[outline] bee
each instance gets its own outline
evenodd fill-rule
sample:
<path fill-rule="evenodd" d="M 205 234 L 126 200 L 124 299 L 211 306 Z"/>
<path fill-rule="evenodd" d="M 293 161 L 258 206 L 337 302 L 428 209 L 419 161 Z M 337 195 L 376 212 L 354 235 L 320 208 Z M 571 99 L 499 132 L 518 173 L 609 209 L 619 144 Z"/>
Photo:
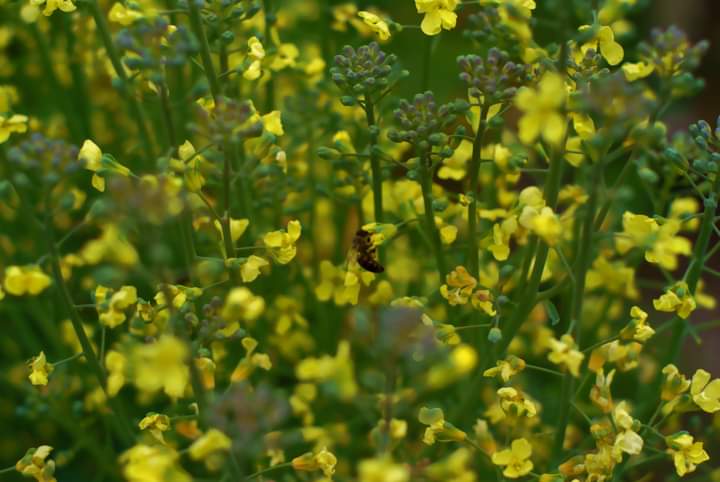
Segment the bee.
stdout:
<path fill-rule="evenodd" d="M 374 273 L 380 273 L 384 272 L 384 268 L 379 262 L 377 254 L 377 248 L 373 246 L 371 233 L 361 228 L 356 233 L 352 243 L 353 250 L 356 252 L 356 260 L 359 266 L 368 271 Z"/>

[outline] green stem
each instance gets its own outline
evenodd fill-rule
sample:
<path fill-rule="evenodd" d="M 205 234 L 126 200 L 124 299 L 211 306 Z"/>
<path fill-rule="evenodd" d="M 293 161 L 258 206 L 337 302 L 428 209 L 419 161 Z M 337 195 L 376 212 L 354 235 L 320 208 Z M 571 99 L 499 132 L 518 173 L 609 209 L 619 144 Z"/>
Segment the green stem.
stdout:
<path fill-rule="evenodd" d="M 15 466 L 11 466 L 3 469 L 0 469 L 0 474 L 10 473 L 16 471 L 16 470 Z"/>
<path fill-rule="evenodd" d="M 115 419 L 118 423 L 114 425 L 122 442 L 128 445 L 133 441 L 132 426 L 125 416 L 124 412 L 116 399 L 107 394 L 106 387 L 107 377 L 84 330 L 83 324 L 79 314 L 74 305 L 69 289 L 62 276 L 62 272 L 59 261 L 60 257 L 55 241 L 54 232 L 49 214 L 50 210 L 46 208 L 46 227 L 48 247 L 51 254 L 50 258 L 53 280 L 58 290 L 62 306 L 69 316 L 73 328 L 83 350 L 83 354 L 102 389 L 105 391 L 109 405 L 115 413 Z"/>
<path fill-rule="evenodd" d="M 375 149 L 378 142 L 378 128 L 376 124 L 374 102 L 370 99 L 366 99 L 365 108 L 367 123 L 369 128 L 370 136 L 369 149 L 370 147 L 370 159 L 372 175 L 372 184 L 373 196 L 374 214 L 375 222 L 380 223 L 384 223 L 383 206 L 382 179 L 382 174 L 379 157 Z"/>
<path fill-rule="evenodd" d="M 605 163 L 597 161 L 593 167 L 589 181 L 590 187 L 589 199 L 586 203 L 581 235 L 581 239 L 576 257 L 574 277 L 575 281 L 572 285 L 570 308 L 571 318 L 568 329 L 569 331 L 574 327 L 576 344 L 580 342 L 582 332 L 580 320 L 582 313 L 584 299 L 586 275 L 592 260 L 592 243 L 595 217 L 598 201 L 598 178 Z M 574 376 L 568 372 L 563 381 L 563 396 L 559 400 L 568 402 L 562 404 L 556 433 L 554 451 L 554 459 L 557 460 L 562 453 L 565 434 L 569 420 L 570 411 L 572 404 L 572 400 L 567 400 L 569 394 L 574 393 Z"/>
<path fill-rule="evenodd" d="M 265 28 L 264 34 L 266 43 L 271 42 L 272 34 L 271 29 L 275 22 L 275 15 L 273 12 L 273 7 L 272 0 L 264 0 L 263 5 Z M 271 76 L 266 83 L 265 88 L 266 93 L 265 100 L 265 112 L 271 112 L 275 108 L 275 87 L 274 78 Z"/>
<path fill-rule="evenodd" d="M 433 173 L 428 156 L 423 155 L 419 158 L 420 170 L 420 177 L 424 207 L 424 214 L 427 233 L 430 237 L 438 272 L 442 281 L 447 272 L 441 239 L 434 218 L 434 212 L 432 204 L 432 187 Z"/>
<path fill-rule="evenodd" d="M 479 252 L 477 228 L 477 203 L 479 180 L 479 174 L 481 155 L 485 134 L 487 130 L 487 118 L 489 107 L 484 104 L 481 109 L 478 128 L 473 143 L 473 148 L 468 173 L 470 184 L 471 201 L 468 207 L 468 237 L 469 241 L 468 254 L 468 265 L 471 274 L 478 279 L 480 275 L 479 270 Z"/>
<path fill-rule="evenodd" d="M 261 470 L 251 474 L 246 477 L 246 479 L 250 479 L 255 478 L 275 470 L 278 469 L 287 468 L 292 466 L 292 462 L 286 462 L 288 463 L 284 463 L 272 466 Z"/>
<path fill-rule="evenodd" d="M 199 7 L 196 0 L 191 0 L 188 2 L 189 10 L 189 15 L 191 27 L 200 44 L 200 53 L 204 71 L 209 84 L 210 92 L 216 104 L 216 106 L 220 95 L 220 87 L 215 68 L 213 64 L 209 45 L 205 29 L 203 25 Z"/>
<path fill-rule="evenodd" d="M 90 0 L 86 3 L 90 8 L 93 17 L 112 65 L 117 76 L 122 82 L 121 90 L 128 103 L 131 114 L 134 118 L 138 127 L 143 147 L 147 155 L 154 159 L 153 146 L 150 134 L 149 123 L 146 114 L 139 101 L 134 94 L 130 81 L 127 76 L 119 55 L 115 47 L 105 15 L 101 10 L 97 0 Z"/>
<path fill-rule="evenodd" d="M 235 148 L 234 144 L 230 142 L 226 142 L 224 151 L 223 174 L 223 213 L 221 222 L 225 251 L 225 257 L 230 258 L 235 256 L 234 244 L 232 240 L 231 233 L 230 195 L 231 193 L 231 164 Z"/>
<path fill-rule="evenodd" d="M 528 369 L 542 372 L 550 374 L 561 377 L 565 376 L 566 375 L 556 370 L 554 370 L 539 366 L 531 364 L 527 364 L 524 366 Z"/>

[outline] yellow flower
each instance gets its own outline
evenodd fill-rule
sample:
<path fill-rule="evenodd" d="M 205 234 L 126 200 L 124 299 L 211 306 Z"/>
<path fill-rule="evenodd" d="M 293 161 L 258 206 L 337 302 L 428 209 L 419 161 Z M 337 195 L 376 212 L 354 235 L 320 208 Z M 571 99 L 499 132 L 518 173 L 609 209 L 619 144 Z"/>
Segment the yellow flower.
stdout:
<path fill-rule="evenodd" d="M 107 381 L 107 391 L 109 396 L 113 396 L 116 395 L 125 383 L 125 373 L 127 365 L 127 360 L 125 356 L 119 352 L 110 349 L 105 356 L 105 365 L 109 373 Z"/>
<path fill-rule="evenodd" d="M 441 408 L 436 408 L 430 409 L 426 407 L 422 407 L 419 412 L 418 418 L 421 423 L 428 426 L 425 431 L 423 438 L 423 442 L 428 445 L 432 445 L 437 441 L 443 442 L 448 441 L 453 441 L 460 442 L 464 441 L 467 437 L 466 433 L 458 429 L 444 419 L 444 414 Z"/>
<path fill-rule="evenodd" d="M 262 122 L 265 130 L 270 133 L 278 137 L 284 135 L 284 129 L 283 129 L 281 113 L 279 110 L 276 110 L 262 116 Z"/>
<path fill-rule="evenodd" d="M 24 115 L 15 114 L 7 117 L 0 115 L 0 144 L 6 143 L 12 133 L 23 133 L 27 131 L 28 125 L 28 117 Z"/>
<path fill-rule="evenodd" d="M 692 245 L 688 239 L 677 235 L 682 225 L 678 219 L 669 219 L 661 226 L 653 219 L 648 216 L 625 212 L 623 216 L 623 232 L 618 234 L 615 241 L 616 247 L 622 255 L 634 247 L 641 247 L 645 252 L 645 258 L 648 262 L 657 264 L 666 269 L 672 271 L 676 269 L 678 264 L 677 255 L 691 255 Z"/>
<path fill-rule="evenodd" d="M 613 419 L 615 426 L 618 430 L 615 440 L 614 445 L 616 449 L 631 455 L 635 455 L 641 453 L 644 443 L 643 439 L 634 431 L 640 424 L 631 417 L 627 409 L 627 404 L 623 401 L 616 406 L 613 412 Z"/>
<path fill-rule="evenodd" d="M 112 294 L 109 300 L 106 299 L 110 289 L 100 285 L 95 289 L 95 300 L 98 307 L 99 319 L 101 323 L 110 328 L 118 326 L 126 320 L 125 310 L 138 302 L 136 287 L 131 286 L 124 286 L 119 290 Z"/>
<path fill-rule="evenodd" d="M 369 459 L 361 461 L 358 465 L 358 482 L 410 482 L 410 471 L 407 465 L 394 463 L 390 457 L 382 457 L 381 458 Z"/>
<path fill-rule="evenodd" d="M 602 367 L 596 371 L 596 380 L 590 392 L 590 398 L 594 405 L 598 407 L 603 413 L 610 413 L 613 408 L 613 402 L 611 388 L 615 373 L 615 369 L 613 369 L 606 375 Z"/>
<path fill-rule="evenodd" d="M 123 26 L 129 26 L 137 20 L 143 18 L 143 14 L 137 10 L 129 9 L 119 2 L 115 2 L 108 13 L 108 19 L 112 22 L 117 23 Z"/>
<path fill-rule="evenodd" d="M 216 452 L 229 451 L 232 446 L 232 442 L 230 438 L 218 429 L 211 428 L 191 445 L 189 449 L 189 454 L 192 459 L 197 460 L 201 460 Z"/>
<path fill-rule="evenodd" d="M 33 296 L 40 294 L 43 291 L 51 284 L 51 278 L 40 270 L 39 266 L 34 265 L 20 267 L 18 266 L 8 266 L 5 270 L 5 277 L 3 285 L 6 292 L 16 296 L 21 296 L 27 294 Z"/>
<path fill-rule="evenodd" d="M 563 79 L 558 73 L 548 72 L 541 78 L 537 89 L 524 87 L 519 90 L 515 98 L 515 105 L 524 113 L 518 124 L 519 136 L 521 141 L 526 144 L 532 144 L 540 135 L 549 143 L 556 145 L 560 144 L 566 132 L 566 120 L 560 111 L 565 103 L 567 92 Z"/>
<path fill-rule="evenodd" d="M 140 444 L 134 446 L 120 455 L 119 459 L 124 476 L 128 482 L 191 482 L 192 478 L 178 464 L 179 454 L 174 450 L 162 445 L 155 445 L 151 446 Z"/>
<path fill-rule="evenodd" d="M 47 445 L 42 445 L 35 448 L 28 449 L 22 459 L 16 462 L 15 469 L 21 474 L 26 477 L 32 477 L 39 482 L 57 482 L 54 476 L 55 466 L 54 460 L 46 460 L 53 448 Z"/>
<path fill-rule="evenodd" d="M 620 332 L 621 339 L 626 340 L 634 340 L 643 343 L 653 336 L 655 332 L 652 328 L 646 324 L 648 314 L 637 306 L 632 306 L 630 314 L 632 319 Z"/>
<path fill-rule="evenodd" d="M 682 477 L 687 474 L 695 471 L 697 465 L 708 460 L 709 456 L 703 447 L 703 442 L 695 442 L 692 436 L 686 432 L 679 432 L 670 436 L 666 437 L 666 442 L 669 448 L 668 452 L 672 455 L 677 474 Z"/>
<path fill-rule="evenodd" d="M 391 35 L 387 22 L 377 15 L 371 12 L 367 11 L 358 11 L 358 16 L 363 19 L 364 23 L 370 27 L 370 29 L 376 33 L 380 41 L 385 41 L 389 39 Z"/>
<path fill-rule="evenodd" d="M 295 372 L 299 380 L 306 381 L 324 382 L 331 381 L 339 397 L 344 400 L 348 400 L 352 398 L 357 394 L 358 388 L 355 378 L 354 371 L 354 366 L 350 351 L 350 345 L 345 339 L 339 343 L 336 356 L 324 355 L 320 357 L 312 357 L 306 358 L 296 365 Z"/>
<path fill-rule="evenodd" d="M 592 39 L 581 46 L 581 51 L 583 55 L 590 49 L 600 52 L 603 57 L 612 66 L 619 64 L 622 60 L 624 56 L 624 51 L 622 46 L 615 41 L 613 30 L 608 26 L 600 26 L 594 34 Z M 582 32 L 593 28 L 589 25 L 582 25 L 578 30 Z"/>
<path fill-rule="evenodd" d="M 284 43 L 279 46 L 275 55 L 270 65 L 270 68 L 275 71 L 282 70 L 286 68 L 295 66 L 297 57 L 299 56 L 299 50 L 296 45 L 289 43 Z"/>
<path fill-rule="evenodd" d="M 720 378 L 710 381 L 711 377 L 710 373 L 702 369 L 698 369 L 693 376 L 690 390 L 694 402 L 704 411 L 708 413 L 714 413 L 720 410 Z"/>
<path fill-rule="evenodd" d="M 248 58 L 252 60 L 250 64 L 243 74 L 243 77 L 247 80 L 256 80 L 262 75 L 262 61 L 265 57 L 266 53 L 262 44 L 257 37 L 253 36 L 248 41 Z"/>
<path fill-rule="evenodd" d="M 421 29 L 426 35 L 433 36 L 439 34 L 442 29 L 449 30 L 456 28 L 457 15 L 454 11 L 460 2 L 457 0 L 415 0 L 415 4 L 417 12 L 425 15 L 421 24 Z"/>
<path fill-rule="evenodd" d="M 92 186 L 102 193 L 105 189 L 105 176 L 109 173 L 115 173 L 126 177 L 130 175 L 131 171 L 108 155 L 105 157 L 99 147 L 91 140 L 85 140 L 78 154 L 78 160 L 83 161 L 87 170 L 93 171 Z"/>
<path fill-rule="evenodd" d="M 622 65 L 622 69 L 626 79 L 631 82 L 647 77 L 653 73 L 655 69 L 654 65 L 646 62 L 642 62 L 633 63 L 627 62 Z"/>
<path fill-rule="evenodd" d="M 55 367 L 46 361 L 46 356 L 42 350 L 38 355 L 31 360 L 29 364 L 31 371 L 29 379 L 33 385 L 38 385 L 45 386 L 48 382 L 48 377 Z"/>
<path fill-rule="evenodd" d="M 663 376 L 664 374 L 661 395 L 661 399 L 665 401 L 671 401 L 687 391 L 691 384 L 689 380 L 680 372 L 676 366 L 672 364 L 667 364 L 662 370 Z"/>
<path fill-rule="evenodd" d="M 492 454 L 492 461 L 495 465 L 504 466 L 503 475 L 509 478 L 519 478 L 529 473 L 533 467 L 533 463 L 530 459 L 532 452 L 532 448 L 529 442 L 524 438 L 512 440 L 511 449 L 506 449 Z"/>
<path fill-rule="evenodd" d="M 72 2 L 71 0 L 31 0 L 30 4 L 39 6 L 45 4 L 43 15 L 48 16 L 52 15 L 57 9 L 61 10 L 63 12 L 68 13 L 76 10 L 76 6 Z"/>
<path fill-rule="evenodd" d="M 689 291 L 686 282 L 678 282 L 658 298 L 653 300 L 653 305 L 656 310 L 666 312 L 677 312 L 677 315 L 685 320 L 696 308 L 696 303 Z"/>
<path fill-rule="evenodd" d="M 259 276 L 260 272 L 260 268 L 262 268 L 269 265 L 269 262 L 263 258 L 255 255 L 250 255 L 247 259 L 242 265 L 240 269 L 241 273 L 242 280 L 247 283 L 253 281 Z"/>
<path fill-rule="evenodd" d="M 311 471 L 322 470 L 326 477 L 331 477 L 335 471 L 335 467 L 337 463 L 337 457 L 324 447 L 318 452 L 314 453 L 310 452 L 294 458 L 291 463 L 293 468 L 298 471 Z"/>
<path fill-rule="evenodd" d="M 574 377 L 579 377 L 579 369 L 585 355 L 577 349 L 575 342 L 572 336 L 568 334 L 563 334 L 559 341 L 553 337 L 550 341 L 550 347 L 551 351 L 548 358 L 551 362 L 560 365 L 564 365 Z"/>
<path fill-rule="evenodd" d="M 186 188 L 192 192 L 197 192 L 201 190 L 206 181 L 201 172 L 201 166 L 204 161 L 204 157 L 198 154 L 190 141 L 186 140 L 178 149 L 178 154 L 183 165 L 183 171 Z"/>
<path fill-rule="evenodd" d="M 140 346 L 135 349 L 133 355 L 132 366 L 137 367 L 134 373 L 134 383 L 141 391 L 152 392 L 162 390 L 169 396 L 173 398 L 180 398 L 185 391 L 189 380 L 189 368 L 186 363 L 188 352 L 186 345 L 179 339 L 170 335 L 163 335 L 156 342 Z"/>
<path fill-rule="evenodd" d="M 149 412 L 139 423 L 138 425 L 141 430 L 148 430 L 151 435 L 158 441 L 165 445 L 165 441 L 162 433 L 170 429 L 170 418 L 166 415 L 153 412 Z"/>
<path fill-rule="evenodd" d="M 255 320 L 262 314 L 265 309 L 265 302 L 262 297 L 254 295 L 251 291 L 244 287 L 236 287 L 229 292 L 226 298 L 221 314 L 222 318 L 230 324 L 223 332 L 226 336 L 230 336 L 237 330 L 238 326 L 233 326 L 240 321 L 251 322 Z"/>
<path fill-rule="evenodd" d="M 263 237 L 263 241 L 266 247 L 269 248 L 271 253 L 278 263 L 283 264 L 287 264 L 295 257 L 296 251 L 295 243 L 300 237 L 302 228 L 299 220 L 293 220 L 288 223 L 286 232 L 281 230 L 268 233 Z"/>
<path fill-rule="evenodd" d="M 513 355 L 510 355 L 504 360 L 497 361 L 496 366 L 488 369 L 484 371 L 483 376 L 488 377 L 494 377 L 499 375 L 503 382 L 507 383 L 511 378 L 521 372 L 525 368 L 526 364 L 524 360 Z"/>
<path fill-rule="evenodd" d="M 458 266 L 446 276 L 446 284 L 443 284 L 440 289 L 441 294 L 452 306 L 466 304 L 474 289 L 477 284 L 477 280 L 462 266 Z"/>
<path fill-rule="evenodd" d="M 517 231 L 518 227 L 517 216 L 512 216 L 499 223 L 494 224 L 493 229 L 493 239 L 492 243 L 488 248 L 493 255 L 494 258 L 499 261 L 504 261 L 508 259 L 510 252 L 510 246 L 509 246 L 512 235 Z"/>
<path fill-rule="evenodd" d="M 500 399 L 500 407 L 502 411 L 502 416 L 521 417 L 534 418 L 537 414 L 537 408 L 533 402 L 526 397 L 524 393 L 517 389 L 512 387 L 504 387 L 497 390 L 497 394 Z"/>

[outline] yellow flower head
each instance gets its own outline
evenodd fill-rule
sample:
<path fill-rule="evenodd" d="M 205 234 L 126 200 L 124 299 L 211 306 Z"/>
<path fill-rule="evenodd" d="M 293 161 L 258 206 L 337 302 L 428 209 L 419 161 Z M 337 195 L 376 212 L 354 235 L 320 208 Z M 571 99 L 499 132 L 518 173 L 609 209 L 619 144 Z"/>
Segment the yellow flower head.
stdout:
<path fill-rule="evenodd" d="M 123 474 L 128 482 L 164 482 L 168 481 L 179 482 L 191 482 L 192 478 L 178 464 L 179 455 L 176 451 L 163 445 L 148 445 L 140 444 L 134 446 L 120 455 L 119 461 L 123 469 Z"/>
<path fill-rule="evenodd" d="M 600 53 L 611 66 L 617 65 L 621 62 L 624 56 L 624 52 L 623 48 L 614 38 L 614 31 L 608 26 L 600 26 L 594 33 L 593 38 L 581 46 L 581 51 L 583 55 L 590 49 L 601 52 Z M 582 25 L 578 30 L 582 32 L 593 28 L 589 25 Z"/>
<path fill-rule="evenodd" d="M 337 457 L 324 447 L 318 452 L 314 453 L 310 452 L 294 458 L 291 463 L 293 468 L 297 471 L 311 471 L 322 470 L 326 477 L 331 477 L 335 471 L 335 467 L 337 463 Z"/>
<path fill-rule="evenodd" d="M 187 364 L 188 348 L 180 339 L 170 335 L 163 335 L 156 342 L 135 348 L 132 359 L 132 366 L 137 368 L 134 372 L 134 383 L 140 390 L 151 393 L 162 390 L 169 396 L 176 399 L 183 395 L 189 381 L 189 368 Z"/>
<path fill-rule="evenodd" d="M 3 285 L 6 292 L 13 295 L 18 296 L 28 295 L 35 296 L 44 291 L 51 283 L 51 278 L 40 270 L 39 266 L 34 265 L 28 266 L 8 266 L 5 270 L 5 276 Z"/>
<path fill-rule="evenodd" d="M 54 476 L 55 466 L 54 460 L 46 460 L 53 448 L 47 445 L 42 445 L 35 448 L 28 449 L 24 456 L 15 465 L 15 469 L 21 474 L 26 477 L 32 477 L 39 482 L 57 482 Z"/>
<path fill-rule="evenodd" d="M 421 423 L 428 426 L 425 431 L 423 438 L 423 442 L 428 445 L 432 445 L 437 441 L 445 442 L 446 441 L 452 441 L 461 442 L 465 440 L 467 436 L 466 433 L 458 429 L 444 419 L 444 414 L 442 409 L 438 408 L 432 408 L 422 407 L 419 412 L 418 419 Z"/>
<path fill-rule="evenodd" d="M 193 442 L 189 449 L 189 454 L 192 459 L 197 460 L 201 460 L 216 452 L 229 451 L 232 446 L 232 442 L 230 438 L 218 429 L 211 428 L 198 439 Z"/>
<path fill-rule="evenodd" d="M 548 142 L 554 145 L 560 145 L 566 131 L 566 121 L 561 112 L 567 97 L 567 91 L 563 79 L 559 74 L 552 72 L 546 72 L 540 80 L 537 89 L 526 87 L 520 89 L 515 98 L 515 105 L 524 113 L 518 124 L 518 134 L 522 143 L 531 144 L 540 136 Z"/>
<path fill-rule="evenodd" d="M 688 318 L 691 313 L 696 309 L 696 304 L 695 300 L 689 291 L 687 284 L 684 282 L 678 282 L 658 298 L 653 300 L 653 305 L 656 310 L 666 312 L 676 312 L 678 316 L 684 319 Z"/>
<path fill-rule="evenodd" d="M 573 376 L 578 377 L 580 366 L 584 358 L 584 354 L 577 349 L 575 342 L 571 335 L 565 334 L 558 340 L 553 337 L 550 341 L 550 345 L 551 351 L 547 358 L 552 362 L 559 365 L 564 365 L 570 372 Z"/>
<path fill-rule="evenodd" d="M 509 355 L 506 359 L 497 361 L 496 366 L 484 371 L 483 375 L 486 377 L 491 377 L 500 376 L 503 382 L 507 383 L 511 378 L 521 372 L 525 368 L 526 364 L 524 360 L 513 355 Z"/>
<path fill-rule="evenodd" d="M 48 382 L 48 377 L 55 367 L 46 361 L 46 356 L 42 350 L 36 357 L 33 357 L 29 364 L 31 371 L 29 375 L 29 379 L 33 385 L 38 385 L 45 386 Z"/>
<path fill-rule="evenodd" d="M 299 220 L 293 220 L 288 223 L 286 232 L 281 230 L 268 233 L 263 237 L 263 242 L 278 263 L 283 264 L 287 264 L 295 257 L 296 251 L 295 243 L 300 237 L 302 228 Z"/>
<path fill-rule="evenodd" d="M 711 381 L 711 374 L 702 369 L 698 369 L 693 376 L 690 389 L 693 401 L 704 411 L 708 413 L 714 413 L 720 410 L 720 379 L 715 379 Z"/>
<path fill-rule="evenodd" d="M 375 33 L 380 41 L 385 41 L 389 39 L 391 35 L 387 22 L 377 15 L 368 11 L 358 11 L 358 16 L 363 19 L 364 23 Z"/>
<path fill-rule="evenodd" d="M 492 455 L 492 460 L 493 464 L 504 467 L 503 475 L 509 478 L 519 478 L 529 473 L 533 469 L 533 464 L 530 458 L 532 454 L 532 448 L 529 442 L 524 438 L 520 438 L 512 441 L 510 448 L 497 452 Z"/>
<path fill-rule="evenodd" d="M 703 447 L 703 442 L 695 442 L 692 436 L 686 432 L 679 432 L 670 436 L 666 437 L 666 443 L 668 447 L 668 452 L 672 455 L 677 474 L 682 477 L 687 474 L 695 471 L 697 465 L 708 460 L 709 456 Z"/>
<path fill-rule="evenodd" d="M 457 19 L 457 15 L 454 11 L 460 2 L 457 0 L 415 0 L 415 5 L 418 13 L 425 14 L 421 25 L 421 29 L 426 35 L 433 36 L 440 33 L 442 29 L 451 30 L 455 28 Z"/>
<path fill-rule="evenodd" d="M 146 430 L 158 441 L 163 444 L 166 443 L 162 433 L 170 429 L 170 421 L 168 416 L 166 415 L 153 412 L 150 412 L 139 422 L 138 427 L 142 430 Z"/>
<path fill-rule="evenodd" d="M 655 332 L 646 322 L 648 316 L 646 312 L 645 312 L 637 306 L 632 306 L 630 314 L 632 319 L 620 332 L 621 339 L 626 340 L 634 340 L 643 343 L 653 336 Z"/>
<path fill-rule="evenodd" d="M 2 144 L 8 140 L 11 134 L 16 133 L 22 133 L 27 132 L 28 126 L 28 117 L 24 115 L 16 114 L 7 117 L 0 114 L 0 144 Z"/>
<path fill-rule="evenodd" d="M 678 369 L 675 365 L 669 364 L 662 369 L 663 381 L 661 395 L 661 399 L 665 401 L 669 401 L 674 399 L 687 391 L 691 383 Z"/>

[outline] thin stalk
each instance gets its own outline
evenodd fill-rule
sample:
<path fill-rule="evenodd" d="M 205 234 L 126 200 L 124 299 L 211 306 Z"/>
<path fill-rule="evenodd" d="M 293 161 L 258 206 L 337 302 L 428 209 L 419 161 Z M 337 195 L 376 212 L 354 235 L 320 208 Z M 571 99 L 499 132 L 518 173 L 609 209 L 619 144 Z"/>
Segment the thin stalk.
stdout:
<path fill-rule="evenodd" d="M 433 174 L 429 159 L 425 156 L 421 156 L 419 160 L 420 166 L 420 177 L 424 207 L 424 214 L 427 233 L 430 237 L 436 263 L 441 281 L 447 272 L 441 239 L 434 218 L 434 213 L 432 205 L 432 184 Z"/>
<path fill-rule="evenodd" d="M 271 29 L 275 22 L 275 17 L 273 11 L 273 5 L 272 0 L 263 0 L 263 7 L 265 28 L 264 33 L 266 44 L 271 41 L 272 34 Z M 266 93 L 265 98 L 265 111 L 268 112 L 274 110 L 275 104 L 275 84 L 274 80 L 271 76 L 265 84 L 265 89 Z"/>
<path fill-rule="evenodd" d="M 167 82 L 164 79 L 159 88 L 159 93 L 163 117 L 168 139 L 168 144 L 173 150 L 173 155 L 178 146 L 177 137 L 170 104 Z"/>
<path fill-rule="evenodd" d="M 593 168 L 590 180 L 590 192 L 588 201 L 585 206 L 586 211 L 583 220 L 582 232 L 575 264 L 574 282 L 572 286 L 570 305 L 571 309 L 571 319 L 568 330 L 572 331 L 574 326 L 576 344 L 580 342 L 582 332 L 580 320 L 582 313 L 584 299 L 586 275 L 592 260 L 592 243 L 595 217 L 598 201 L 598 182 L 595 182 L 605 164 L 598 161 Z M 569 420 L 570 410 L 572 406 L 572 400 L 567 401 L 569 395 L 574 392 L 574 385 L 575 381 L 573 375 L 568 372 L 563 381 L 563 396 L 559 399 L 567 402 L 562 404 L 557 429 L 553 453 L 556 460 L 561 454 L 566 431 Z"/>
<path fill-rule="evenodd" d="M 278 469 L 287 468 L 292 466 L 292 462 L 288 462 L 269 467 L 256 472 L 251 474 L 246 477 L 246 479 L 250 479 L 255 478 L 270 472 Z"/>
<path fill-rule="evenodd" d="M 69 290 L 63 278 L 59 260 L 60 256 L 55 241 L 54 231 L 50 216 L 46 214 L 45 226 L 46 225 L 47 238 L 53 279 L 59 293 L 62 306 L 69 316 L 74 330 L 80 344 L 87 363 L 107 397 L 108 403 L 115 414 L 114 418 L 117 423 L 113 424 L 121 440 L 127 445 L 133 442 L 132 426 L 125 416 L 124 412 L 116 399 L 107 394 L 106 388 L 107 377 L 84 330 L 83 324 L 79 314 L 75 307 Z M 47 213 L 51 211 L 46 209 Z"/>
<path fill-rule="evenodd" d="M 373 194 L 374 214 L 375 222 L 380 223 L 384 222 L 383 208 L 382 175 L 379 157 L 375 151 L 378 141 L 378 130 L 376 122 L 374 103 L 371 99 L 366 99 L 365 106 L 366 117 L 370 135 L 370 140 L 369 144 L 370 150 L 370 159 L 372 175 L 372 186 Z"/>
<path fill-rule="evenodd" d="M 128 103 L 131 114 L 134 118 L 138 127 L 143 148 L 148 156 L 154 157 L 152 138 L 150 134 L 149 123 L 147 116 L 139 101 L 135 96 L 132 88 L 130 80 L 127 76 L 119 55 L 115 47 L 107 21 L 104 14 L 101 10 L 97 0 L 90 0 L 86 3 L 88 4 L 109 58 L 116 74 L 123 84 L 121 90 L 125 97 Z"/>
<path fill-rule="evenodd" d="M 231 163 L 235 146 L 230 142 L 226 142 L 224 151 L 223 174 L 223 213 L 221 222 L 226 258 L 234 257 L 234 244 L 232 240 L 231 233 L 230 194 L 231 196 Z"/>
<path fill-rule="evenodd" d="M 215 68 L 213 64 L 209 45 L 205 29 L 203 25 L 199 7 L 196 0 L 191 0 L 188 2 L 189 10 L 189 15 L 191 27 L 200 44 L 200 53 L 204 72 L 208 81 L 211 94 L 217 105 L 220 94 L 220 87 Z"/>
<path fill-rule="evenodd" d="M 477 229 L 477 201 L 479 181 L 479 173 L 481 157 L 481 153 L 487 128 L 487 118 L 489 107 L 484 104 L 481 109 L 478 128 L 473 143 L 473 149 L 468 172 L 470 183 L 470 192 L 472 197 L 468 209 L 468 238 L 469 242 L 468 253 L 468 264 L 470 273 L 479 280 L 479 253 Z"/>

